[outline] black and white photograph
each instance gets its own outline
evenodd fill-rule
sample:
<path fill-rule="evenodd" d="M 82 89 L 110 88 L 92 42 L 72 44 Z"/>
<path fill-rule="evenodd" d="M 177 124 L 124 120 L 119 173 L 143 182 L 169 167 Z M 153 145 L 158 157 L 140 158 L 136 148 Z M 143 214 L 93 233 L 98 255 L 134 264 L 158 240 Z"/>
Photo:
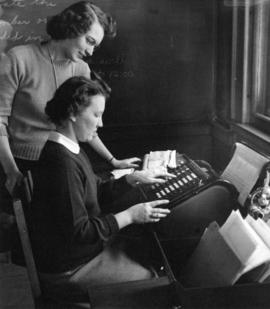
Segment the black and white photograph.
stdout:
<path fill-rule="evenodd" d="M 270 0 L 0 0 L 0 309 L 255 309 L 270 308 L 270 89 Z"/>

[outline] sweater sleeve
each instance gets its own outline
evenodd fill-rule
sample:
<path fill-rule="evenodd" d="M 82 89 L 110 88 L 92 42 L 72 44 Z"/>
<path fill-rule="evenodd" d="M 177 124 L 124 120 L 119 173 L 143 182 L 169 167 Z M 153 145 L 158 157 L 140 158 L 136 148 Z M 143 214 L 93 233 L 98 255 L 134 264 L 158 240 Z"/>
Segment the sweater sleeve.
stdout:
<path fill-rule="evenodd" d="M 6 54 L 1 56 L 0 63 L 0 69 L 1 67 L 0 74 L 0 116 L 10 116 L 11 114 L 13 100 L 17 90 L 19 83 L 18 69 L 18 65 L 15 57 L 11 50 Z"/>
<path fill-rule="evenodd" d="M 42 193 L 39 198 L 47 201 L 50 206 L 55 223 L 62 234 L 67 241 L 74 241 L 80 243 L 88 243 L 93 245 L 101 240 L 106 240 L 117 233 L 119 229 L 116 219 L 112 214 L 102 215 L 97 202 L 96 193 L 94 189 L 95 177 L 93 183 L 89 185 L 86 180 L 84 172 L 74 161 L 67 158 L 62 158 L 58 160 L 50 160 L 50 164 L 46 161 L 42 169 L 43 171 L 39 178 L 44 180 L 45 182 L 39 189 Z"/>
<path fill-rule="evenodd" d="M 114 201 L 121 197 L 121 196 L 133 188 L 132 187 L 126 180 L 126 177 L 122 177 L 116 180 L 112 179 L 106 180 L 101 179 L 100 177 L 96 176 L 97 177 L 98 191 L 98 197 L 101 204 L 109 204 Z"/>

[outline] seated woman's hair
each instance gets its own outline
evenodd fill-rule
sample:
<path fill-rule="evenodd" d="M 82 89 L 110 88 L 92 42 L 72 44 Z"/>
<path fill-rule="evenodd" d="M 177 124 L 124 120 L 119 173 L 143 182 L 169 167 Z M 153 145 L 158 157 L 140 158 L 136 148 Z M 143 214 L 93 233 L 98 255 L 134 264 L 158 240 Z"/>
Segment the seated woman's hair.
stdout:
<path fill-rule="evenodd" d="M 105 13 L 97 6 L 93 4 L 89 1 L 80 1 L 68 7 L 58 14 L 50 17 L 48 17 L 46 28 L 47 33 L 55 40 L 60 40 L 76 38 L 87 33 L 90 29 L 93 23 L 97 21 L 100 23 L 104 30 L 105 35 L 113 38 L 116 34 L 116 23 L 111 16 Z"/>
<path fill-rule="evenodd" d="M 47 104 L 45 108 L 45 112 L 49 118 L 51 122 L 57 125 L 60 125 L 72 115 L 76 116 L 89 106 L 91 105 L 91 97 L 98 95 L 103 95 L 106 99 L 109 97 L 108 86 L 105 87 L 106 83 L 103 81 L 102 83 L 97 80 L 94 81 L 87 78 L 80 76 L 72 77 L 65 81 L 56 91 L 54 96 Z"/>

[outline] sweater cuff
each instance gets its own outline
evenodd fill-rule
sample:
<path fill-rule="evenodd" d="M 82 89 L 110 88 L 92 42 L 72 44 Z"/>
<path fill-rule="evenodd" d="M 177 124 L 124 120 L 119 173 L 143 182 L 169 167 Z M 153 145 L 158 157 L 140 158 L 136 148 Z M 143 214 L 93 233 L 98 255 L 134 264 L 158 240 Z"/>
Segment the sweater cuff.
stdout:
<path fill-rule="evenodd" d="M 113 235 L 118 233 L 119 231 L 119 227 L 116 219 L 114 215 L 113 214 L 109 214 L 106 216 L 108 225 L 110 229 L 110 235 Z"/>

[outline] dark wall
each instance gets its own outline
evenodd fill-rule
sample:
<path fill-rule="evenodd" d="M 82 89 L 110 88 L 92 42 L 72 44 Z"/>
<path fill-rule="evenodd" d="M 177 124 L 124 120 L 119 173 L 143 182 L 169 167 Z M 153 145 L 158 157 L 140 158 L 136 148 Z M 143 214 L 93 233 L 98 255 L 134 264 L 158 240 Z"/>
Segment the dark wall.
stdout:
<path fill-rule="evenodd" d="M 135 151 L 139 152 L 164 147 L 176 148 L 184 152 L 189 152 L 193 156 L 210 159 L 211 149 L 211 143 L 210 132 L 208 123 L 213 114 L 215 95 L 215 75 L 216 4 L 216 0 L 101 0 L 93 1 L 105 11 L 109 12 L 116 18 L 118 25 L 118 34 L 114 40 L 104 40 L 100 49 L 93 57 L 90 66 L 100 73 L 113 89 L 112 95 L 104 116 L 105 128 L 101 131 L 101 136 L 111 148 L 122 156 Z M 19 44 L 41 40 L 44 36 L 46 17 L 77 1 L 65 0 L 25 0 L 19 1 L 7 0 L 2 3 L 3 14 L 1 18 L 13 23 L 13 32 L 8 38 L 8 47 Z"/>
<path fill-rule="evenodd" d="M 104 42 L 103 47 L 94 55 L 91 67 L 98 71 L 108 82 L 112 86 L 113 92 L 104 117 L 106 126 L 103 131 L 103 137 L 113 150 L 124 154 L 165 148 L 175 148 L 188 153 L 193 157 L 204 157 L 211 161 L 211 141 L 208 121 L 212 117 L 215 94 L 215 31 L 216 20 L 215 9 L 215 1 L 177 0 L 135 0 L 123 5 L 123 1 L 115 1 L 110 10 L 118 21 L 118 34 L 115 40 Z M 118 141 L 125 146 L 119 150 Z"/>
<path fill-rule="evenodd" d="M 230 111 L 231 89 L 231 70 L 232 62 L 231 64 L 232 46 L 232 7 L 224 6 L 223 1 L 218 1 L 217 16 L 217 64 L 216 85 L 217 89 L 216 94 L 216 114 L 218 118 L 224 122 L 226 122 L 229 117 L 230 119 Z"/>
<path fill-rule="evenodd" d="M 216 118 L 216 122 L 213 126 L 212 130 L 213 140 L 213 159 L 212 163 L 216 170 L 223 170 L 227 164 L 230 158 L 232 146 L 231 138 L 232 134 L 230 129 L 231 97 L 232 53 L 232 28 L 233 10 L 232 6 L 224 6 L 224 1 L 218 1 L 217 12 L 217 41 L 216 39 L 217 49 L 216 82 L 216 103 L 215 108 Z"/>
<path fill-rule="evenodd" d="M 108 107 L 106 116 L 107 124 L 142 124 L 178 121 L 206 120 L 209 104 L 213 99 L 213 19 L 211 1 L 184 0 L 180 1 L 172 0 L 147 0 L 117 1 L 113 3 L 110 10 L 117 20 L 118 24 L 118 34 L 115 40 L 105 42 L 101 50 L 94 55 L 92 66 L 100 72 L 113 88 L 111 103 Z"/>

